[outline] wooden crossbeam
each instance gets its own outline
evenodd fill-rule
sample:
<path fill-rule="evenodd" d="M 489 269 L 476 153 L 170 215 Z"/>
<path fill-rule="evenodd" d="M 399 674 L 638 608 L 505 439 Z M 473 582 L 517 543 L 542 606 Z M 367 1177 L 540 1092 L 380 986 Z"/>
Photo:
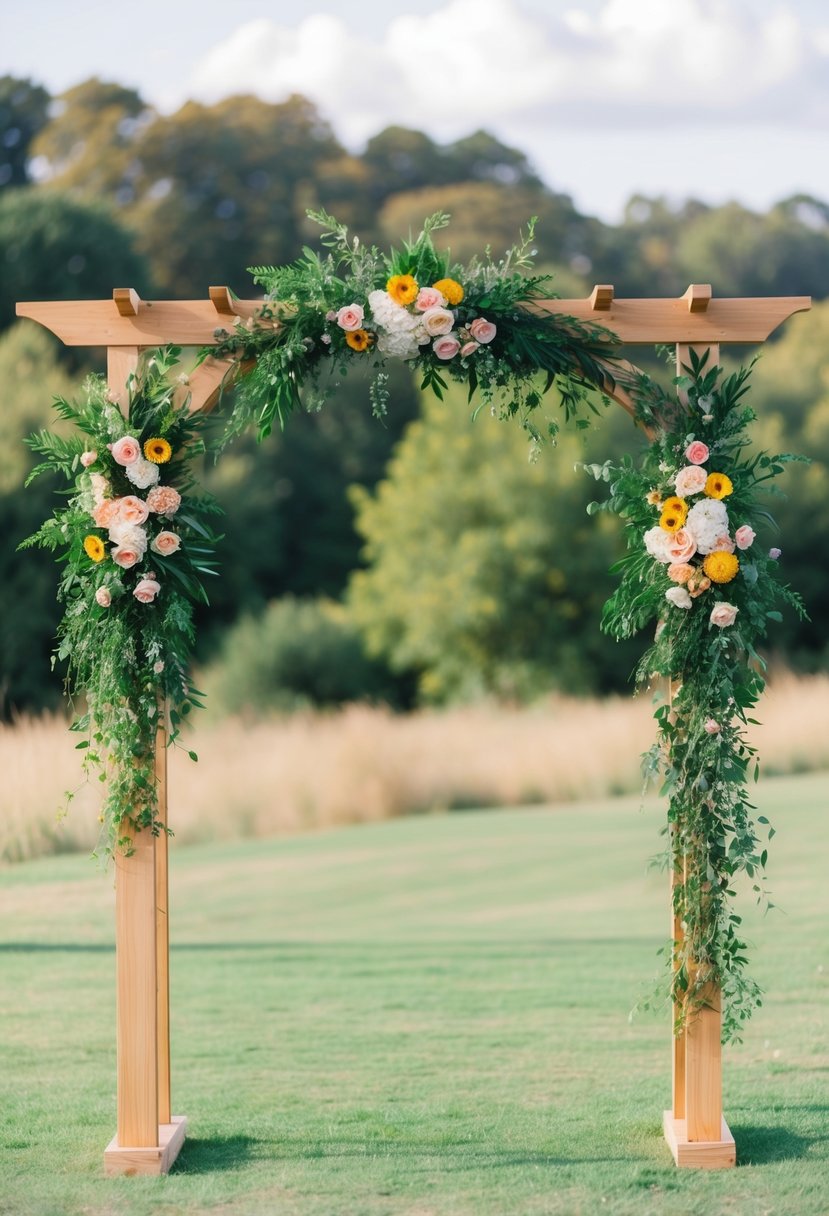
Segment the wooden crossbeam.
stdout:
<path fill-rule="evenodd" d="M 655 343 L 746 344 L 762 342 L 792 314 L 811 308 L 811 297 L 713 298 L 710 285 L 691 285 L 683 296 L 674 298 L 615 298 L 612 285 L 598 285 L 583 299 L 548 300 L 539 302 L 539 310 L 607 327 L 625 344 L 650 345 Z M 214 345 L 238 320 L 255 316 L 263 301 L 232 299 L 226 287 L 212 287 L 208 299 L 177 301 L 144 301 L 131 289 L 116 289 L 115 308 L 112 300 L 28 302 L 17 303 L 17 315 L 35 320 L 56 334 L 68 346 L 96 346 L 149 347 L 172 343 L 185 346 Z"/>

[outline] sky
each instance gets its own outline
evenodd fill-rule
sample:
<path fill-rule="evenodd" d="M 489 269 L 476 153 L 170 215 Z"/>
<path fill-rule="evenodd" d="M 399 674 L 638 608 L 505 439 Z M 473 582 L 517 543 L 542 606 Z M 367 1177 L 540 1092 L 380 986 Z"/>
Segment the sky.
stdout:
<path fill-rule="evenodd" d="M 273 102 L 300 91 L 313 100 L 349 149 L 360 150 L 367 138 L 393 123 L 424 130 L 441 142 L 484 128 L 524 152 L 549 187 L 572 196 L 580 210 L 616 222 L 631 194 L 640 193 L 676 201 L 692 196 L 714 204 L 734 199 L 759 210 L 797 192 L 829 200 L 829 7 L 824 0 L 420 0 L 416 3 L 366 0 L 355 6 L 334 2 L 243 0 L 143 0 L 140 6 L 93 0 L 35 0 L 27 5 L 0 0 L 0 73 L 31 77 L 55 94 L 93 75 L 132 86 L 163 113 L 175 110 L 189 97 L 209 103 L 236 92 L 253 92 Z"/>

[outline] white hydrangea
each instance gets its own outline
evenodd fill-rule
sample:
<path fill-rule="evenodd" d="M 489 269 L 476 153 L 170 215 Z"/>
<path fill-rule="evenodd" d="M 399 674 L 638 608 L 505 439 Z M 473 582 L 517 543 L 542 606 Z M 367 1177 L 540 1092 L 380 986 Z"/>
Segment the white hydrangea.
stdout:
<path fill-rule="evenodd" d="M 647 552 L 656 560 L 665 564 L 670 564 L 673 559 L 668 551 L 672 536 L 660 526 L 655 526 L 647 531 L 643 538 Z"/>
<path fill-rule="evenodd" d="M 416 355 L 419 349 L 417 339 L 412 332 L 381 331 L 378 335 L 377 347 L 380 352 L 387 355 L 403 359 L 410 358 Z"/>
<path fill-rule="evenodd" d="M 159 482 L 160 472 L 158 466 L 140 456 L 138 459 L 125 467 L 124 471 L 128 479 L 139 489 L 145 489 Z"/>
<path fill-rule="evenodd" d="M 728 533 L 728 519 L 727 510 L 723 502 L 717 499 L 705 498 L 691 507 L 684 526 L 694 539 L 699 553 L 708 554 L 712 552 L 721 536 Z"/>
<path fill-rule="evenodd" d="M 370 293 L 368 297 L 368 303 L 374 320 L 378 328 L 395 333 L 408 333 L 414 330 L 420 323 L 420 318 L 409 312 L 403 307 L 397 304 L 385 291 L 379 289 Z"/>

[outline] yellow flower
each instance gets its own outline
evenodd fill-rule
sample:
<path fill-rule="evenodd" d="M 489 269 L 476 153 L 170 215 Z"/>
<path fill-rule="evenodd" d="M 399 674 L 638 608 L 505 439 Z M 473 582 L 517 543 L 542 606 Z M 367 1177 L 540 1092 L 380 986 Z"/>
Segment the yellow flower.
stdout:
<path fill-rule="evenodd" d="M 649 505 L 657 507 L 661 509 L 663 504 L 659 491 L 654 489 L 649 492 L 646 497 L 646 501 Z"/>
<path fill-rule="evenodd" d="M 458 282 L 450 278 L 444 278 L 433 284 L 433 287 L 444 295 L 450 305 L 454 306 L 460 304 L 464 297 L 464 290 Z"/>
<path fill-rule="evenodd" d="M 363 328 L 345 333 L 345 339 L 350 348 L 356 351 L 361 352 L 367 350 L 373 340 L 373 336 Z"/>
<path fill-rule="evenodd" d="M 168 441 L 162 438 L 151 438 L 144 443 L 144 455 L 147 460 L 156 464 L 163 464 L 170 460 L 172 453 L 172 448 Z"/>
<path fill-rule="evenodd" d="M 703 565 L 705 573 L 713 582 L 720 584 L 731 582 L 739 570 L 739 561 L 735 555 L 724 551 L 716 551 L 706 556 Z"/>
<path fill-rule="evenodd" d="M 682 528 L 686 520 L 688 512 L 688 503 L 683 499 L 672 495 L 663 502 L 660 525 L 666 532 L 673 533 Z"/>
<path fill-rule="evenodd" d="M 413 302 L 418 294 L 419 286 L 412 275 L 393 275 L 388 281 L 386 287 L 387 292 L 396 303 L 404 306 Z"/>
<path fill-rule="evenodd" d="M 721 473 L 713 472 L 707 477 L 704 489 L 705 495 L 716 499 L 721 499 L 729 495 L 733 492 L 733 484 L 727 475 Z"/>
<path fill-rule="evenodd" d="M 85 551 L 89 558 L 95 562 L 100 562 L 105 556 L 105 547 L 102 540 L 96 534 L 89 534 L 84 538 L 83 545 Z"/>

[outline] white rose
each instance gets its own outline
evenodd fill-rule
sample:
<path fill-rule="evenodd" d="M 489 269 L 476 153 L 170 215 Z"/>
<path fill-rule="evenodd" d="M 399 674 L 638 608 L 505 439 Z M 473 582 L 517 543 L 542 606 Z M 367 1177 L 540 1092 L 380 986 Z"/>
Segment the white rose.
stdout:
<path fill-rule="evenodd" d="M 676 606 L 683 609 L 690 609 L 692 605 L 692 600 L 690 595 L 684 586 L 675 586 L 665 592 L 665 598 L 670 602 Z"/>
<path fill-rule="evenodd" d="M 140 457 L 131 464 L 126 466 L 124 470 L 129 480 L 139 489 L 145 489 L 159 482 L 160 473 L 158 465 Z"/>
<path fill-rule="evenodd" d="M 669 564 L 674 560 L 669 550 L 673 537 L 658 525 L 645 532 L 643 539 L 647 552 L 656 560 L 665 564 Z"/>
<path fill-rule="evenodd" d="M 148 540 L 146 532 L 142 527 L 135 525 L 115 523 L 109 530 L 109 537 L 112 543 L 118 546 L 133 549 L 142 555 L 146 552 Z"/>

